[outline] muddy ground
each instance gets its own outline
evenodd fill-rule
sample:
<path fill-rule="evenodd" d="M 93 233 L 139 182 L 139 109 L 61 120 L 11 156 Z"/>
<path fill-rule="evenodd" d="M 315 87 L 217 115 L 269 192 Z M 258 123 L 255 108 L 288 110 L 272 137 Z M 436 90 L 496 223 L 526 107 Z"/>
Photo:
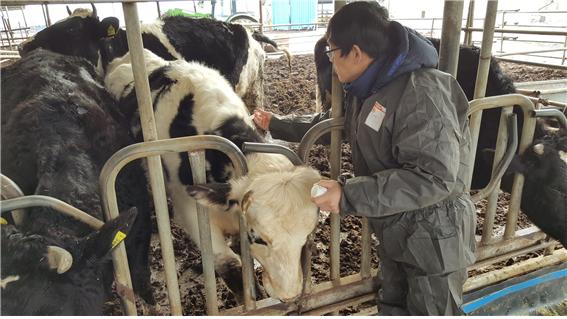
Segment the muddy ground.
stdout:
<path fill-rule="evenodd" d="M 265 77 L 266 108 L 277 114 L 309 114 L 315 111 L 315 89 L 316 75 L 312 55 L 293 56 L 291 74 L 284 58 L 266 60 Z M 200 253 L 194 244 L 184 235 L 182 230 L 176 226 L 172 225 L 177 271 L 181 288 L 181 297 L 184 315 L 206 315 Z M 357 273 L 360 269 L 360 233 L 362 228 L 360 218 L 348 217 L 341 222 L 341 276 Z M 330 220 L 327 213 L 321 213 L 317 229 L 314 251 L 312 258 L 313 283 L 318 283 L 329 279 L 329 262 Z M 169 308 L 157 231 L 154 222 L 154 237 L 151 248 L 152 283 L 160 307 L 151 314 L 164 315 L 169 314 Z M 530 81 L 563 78 L 567 77 L 567 71 L 561 71 L 508 63 L 503 63 L 503 68 L 516 81 Z M 323 176 L 329 176 L 328 149 L 322 146 L 316 146 L 310 153 L 309 165 L 321 171 Z M 502 192 L 499 197 L 494 231 L 496 234 L 502 231 L 510 195 Z M 230 308 L 236 305 L 236 301 L 221 280 L 217 280 L 219 306 L 221 310 Z M 343 144 L 341 174 L 352 174 L 352 165 L 350 161 L 350 148 Z M 477 235 L 481 235 L 484 213 L 487 204 L 484 200 L 477 204 Z M 113 315 L 122 314 L 117 300 L 116 300 L 107 304 L 106 314 Z M 492 269 L 513 263 L 519 258 L 514 258 L 488 268 L 476 270 L 469 275 L 482 273 Z M 340 312 L 345 315 L 358 311 L 363 307 L 367 307 L 373 303 L 367 303 L 362 306 L 350 307 Z M 532 225 L 522 213 L 519 219 L 518 228 L 526 228 Z M 378 267 L 378 260 L 375 249 L 372 247 L 372 267 Z M 536 256 L 540 253 L 533 253 L 523 258 Z M 373 247 L 378 243 L 372 235 Z M 257 276 L 261 275 L 261 269 L 256 269 Z M 297 146 L 291 143 L 290 147 L 295 150 Z"/>

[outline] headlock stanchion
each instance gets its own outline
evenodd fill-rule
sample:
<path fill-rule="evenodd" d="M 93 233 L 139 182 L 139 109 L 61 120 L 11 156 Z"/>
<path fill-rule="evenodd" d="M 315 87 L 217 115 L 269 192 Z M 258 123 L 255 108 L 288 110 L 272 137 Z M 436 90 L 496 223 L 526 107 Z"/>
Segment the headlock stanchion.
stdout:
<path fill-rule="evenodd" d="M 101 172 L 100 181 L 104 211 L 107 218 L 115 218 L 118 214 L 118 210 L 115 186 L 116 177 L 121 169 L 130 162 L 137 159 L 169 153 L 196 152 L 211 149 L 225 153 L 229 158 L 234 166 L 236 178 L 247 173 L 247 166 L 245 158 L 241 151 L 232 142 L 219 136 L 205 135 L 197 136 L 185 137 L 134 144 L 124 148 L 114 154 L 106 163 Z M 171 303 L 173 296 L 179 296 L 179 287 L 176 272 L 173 250 L 164 250 L 164 241 L 167 240 L 171 244 L 172 239 L 169 218 L 166 205 L 165 210 L 165 218 L 158 219 L 158 227 L 161 227 L 160 238 L 162 249 L 162 254 L 167 281 L 167 287 Z M 114 254 L 116 281 L 120 284 L 132 289 L 124 245 L 119 245 Z M 207 309 L 214 313 L 218 312 L 218 306 L 216 302 L 216 290 L 213 270 L 206 273 L 207 277 L 205 281 L 207 294 Z M 204 267 L 212 263 L 213 258 L 212 245 L 210 239 L 210 227 L 208 236 L 204 236 L 205 242 L 201 242 L 202 247 L 210 247 L 201 251 Z M 135 305 L 130 309 L 126 308 L 128 315 L 136 315 Z M 165 187 L 162 180 L 162 188 L 158 189 L 162 194 L 165 206 Z M 177 307 L 181 310 L 180 297 L 173 300 L 178 303 Z M 121 296 L 123 302 L 128 303 L 126 296 Z M 156 200 L 156 189 L 154 189 L 154 203 Z M 208 298 L 214 290 L 214 297 Z M 195 169 L 200 169 L 204 172 L 204 166 Z M 207 223 L 201 220 L 200 226 Z M 204 213 L 201 218 L 208 218 Z"/>
<path fill-rule="evenodd" d="M 98 219 L 58 199 L 49 196 L 39 195 L 29 195 L 1 201 L 1 212 L 3 213 L 15 210 L 41 206 L 42 207 L 48 207 L 73 218 L 88 225 L 94 229 L 99 229 L 105 224 Z"/>

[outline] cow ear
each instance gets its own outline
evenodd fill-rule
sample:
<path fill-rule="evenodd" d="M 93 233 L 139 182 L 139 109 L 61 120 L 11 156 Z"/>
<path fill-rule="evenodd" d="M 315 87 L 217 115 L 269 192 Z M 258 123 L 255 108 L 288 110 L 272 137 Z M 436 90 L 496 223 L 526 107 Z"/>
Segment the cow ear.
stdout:
<path fill-rule="evenodd" d="M 121 213 L 118 217 L 105 223 L 101 228 L 81 240 L 82 251 L 81 260 L 98 261 L 106 257 L 106 255 L 126 238 L 137 216 L 137 208 L 133 207 Z"/>
<path fill-rule="evenodd" d="M 99 25 L 99 34 L 100 38 L 111 38 L 115 36 L 118 32 L 119 28 L 119 20 L 115 17 L 107 17 L 102 20 Z"/>
<path fill-rule="evenodd" d="M 185 187 L 189 195 L 195 199 L 198 203 L 204 206 L 211 207 L 216 207 L 224 210 L 228 210 L 234 205 L 238 204 L 238 202 L 229 198 L 232 188 L 229 183 L 206 183 L 208 184 L 193 185 L 189 185 Z"/>

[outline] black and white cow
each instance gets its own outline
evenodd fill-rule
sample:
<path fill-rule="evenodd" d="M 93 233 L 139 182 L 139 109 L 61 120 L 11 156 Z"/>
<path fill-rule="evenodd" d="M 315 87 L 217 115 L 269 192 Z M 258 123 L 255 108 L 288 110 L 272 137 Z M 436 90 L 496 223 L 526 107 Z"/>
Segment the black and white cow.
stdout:
<path fill-rule="evenodd" d="M 4 225 L 0 226 L 2 255 L 1 264 L 1 307 L 3 315 L 75 315 L 102 315 L 102 307 L 106 299 L 105 295 L 110 287 L 108 280 L 108 265 L 111 257 L 110 252 L 123 235 L 128 236 L 137 214 L 135 208 L 120 214 L 119 217 L 108 222 L 99 230 L 90 232 L 80 237 L 60 237 L 55 234 L 40 234 L 23 233 L 13 225 Z"/>
<path fill-rule="evenodd" d="M 196 19 L 178 16 L 169 16 L 141 26 L 143 46 L 166 60 L 175 60 L 198 61 L 219 71 L 230 83 L 239 96 L 243 98 L 249 110 L 263 106 L 263 84 L 264 80 L 263 69 L 265 54 L 259 42 L 275 43 L 262 35 L 250 32 L 243 25 L 227 23 L 211 19 Z M 88 15 L 88 11 L 81 10 L 73 15 L 41 31 L 32 39 L 21 45 L 20 53 L 24 55 L 35 48 L 40 47 L 65 54 L 85 57 L 96 65 L 105 66 L 114 59 L 125 55 L 128 51 L 126 32 L 118 27 L 118 20 L 112 16 L 99 21 L 95 10 L 93 15 Z"/>
<path fill-rule="evenodd" d="M 247 154 L 249 173 L 244 177 L 237 179 L 232 178 L 232 167 L 226 155 L 215 151 L 206 151 L 208 180 L 214 184 L 202 186 L 192 186 L 192 178 L 187 153 L 162 155 L 166 174 L 168 193 L 173 202 L 175 220 L 195 242 L 199 244 L 199 236 L 195 202 L 194 197 L 210 208 L 211 228 L 216 270 L 226 279 L 240 273 L 240 258 L 225 241 L 225 235 L 238 233 L 238 214 L 245 214 L 251 232 L 257 240 L 251 245 L 251 253 L 264 267 L 263 283 L 269 295 L 284 300 L 290 300 L 301 294 L 302 276 L 300 260 L 301 250 L 308 236 L 317 224 L 317 208 L 310 200 L 309 189 L 321 177 L 316 171 L 307 167 L 295 167 L 286 157 L 276 154 Z M 243 102 L 219 72 L 198 63 L 180 60 L 166 61 L 145 49 L 145 59 L 148 72 L 159 139 L 206 134 L 213 134 L 227 138 L 241 148 L 244 142 L 261 142 L 262 138 L 258 133 Z M 130 57 L 127 55 L 108 64 L 105 86 L 119 102 L 120 109 L 131 119 L 133 132 L 140 137 L 140 133 Z M 241 287 L 232 280 L 227 280 L 236 294 Z"/>
<path fill-rule="evenodd" d="M 2 106 L 1 147 L 2 173 L 17 183 L 26 195 L 37 194 L 52 196 L 72 205 L 103 221 L 98 178 L 102 167 L 109 157 L 119 149 L 132 143 L 133 139 L 116 107 L 116 103 L 105 89 L 92 64 L 83 58 L 68 56 L 41 49 L 37 49 L 12 65 L 3 69 L 1 74 Z M 138 208 L 138 216 L 126 241 L 129 261 L 135 289 L 147 302 L 153 303 L 148 258 L 149 243 L 151 234 L 149 196 L 147 192 L 144 171 L 139 163 L 131 163 L 119 174 L 116 184 L 120 211 L 134 206 Z M 87 225 L 47 208 L 35 208 L 30 210 L 20 230 L 70 244 L 93 232 Z M 92 289 L 82 284 L 70 282 L 69 294 L 73 295 L 73 289 Z M 101 314 L 98 308 L 93 312 L 73 314 Z M 106 271 L 107 278 L 112 279 L 112 271 Z"/>
<path fill-rule="evenodd" d="M 535 225 L 547 234 L 560 241 L 563 246 L 567 248 L 567 136 L 551 135 L 544 139 L 536 141 L 521 156 L 514 159 L 507 172 L 524 174 L 525 178 L 521 207 L 523 211 Z"/>

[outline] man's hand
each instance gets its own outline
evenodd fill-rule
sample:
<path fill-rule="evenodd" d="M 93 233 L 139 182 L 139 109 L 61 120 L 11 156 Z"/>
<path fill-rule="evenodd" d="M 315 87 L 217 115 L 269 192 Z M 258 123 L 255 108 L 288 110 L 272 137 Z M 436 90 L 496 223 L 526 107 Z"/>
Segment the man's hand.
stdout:
<path fill-rule="evenodd" d="M 272 117 L 272 113 L 259 109 L 255 109 L 253 115 L 253 120 L 256 126 L 265 131 L 269 131 L 269 125 Z"/>
<path fill-rule="evenodd" d="M 329 211 L 333 213 L 339 213 L 339 207 L 342 192 L 342 188 L 340 184 L 336 181 L 330 180 L 321 180 L 317 183 L 321 186 L 326 188 L 327 190 L 323 195 L 316 197 L 311 197 L 311 201 L 318 206 L 321 210 L 325 211 Z"/>

